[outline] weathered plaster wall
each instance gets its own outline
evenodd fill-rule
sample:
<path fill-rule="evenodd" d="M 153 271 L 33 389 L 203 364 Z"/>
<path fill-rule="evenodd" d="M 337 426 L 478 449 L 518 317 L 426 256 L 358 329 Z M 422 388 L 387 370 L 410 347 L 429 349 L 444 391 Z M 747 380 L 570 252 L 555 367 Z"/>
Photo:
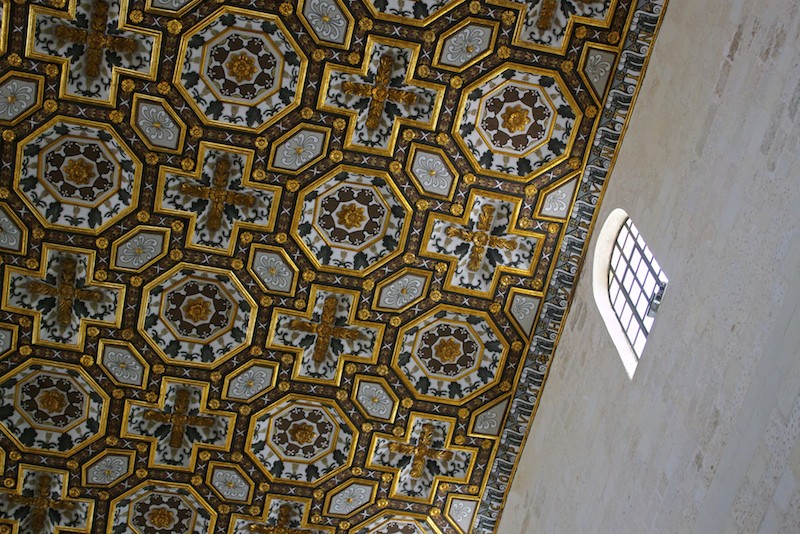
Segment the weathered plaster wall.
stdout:
<path fill-rule="evenodd" d="M 795 0 L 671 0 L 636 110 L 599 215 L 597 229 L 612 209 L 623 206 L 631 215 L 671 280 L 654 329 L 634 378 L 630 381 L 600 319 L 591 292 L 591 248 L 498 532 L 505 533 L 800 532 L 800 3 Z"/>

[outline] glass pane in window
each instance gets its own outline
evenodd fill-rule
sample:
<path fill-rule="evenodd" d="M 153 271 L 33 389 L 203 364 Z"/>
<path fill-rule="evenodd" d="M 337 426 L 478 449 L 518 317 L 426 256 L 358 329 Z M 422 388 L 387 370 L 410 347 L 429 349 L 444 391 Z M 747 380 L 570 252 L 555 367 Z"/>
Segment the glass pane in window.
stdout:
<path fill-rule="evenodd" d="M 609 266 L 609 297 L 613 308 L 621 326 L 638 358 L 641 354 L 654 320 L 653 315 L 648 315 L 654 295 L 660 290 L 659 281 L 665 284 L 667 279 L 642 237 L 629 218 L 620 230 L 614 245 Z"/>

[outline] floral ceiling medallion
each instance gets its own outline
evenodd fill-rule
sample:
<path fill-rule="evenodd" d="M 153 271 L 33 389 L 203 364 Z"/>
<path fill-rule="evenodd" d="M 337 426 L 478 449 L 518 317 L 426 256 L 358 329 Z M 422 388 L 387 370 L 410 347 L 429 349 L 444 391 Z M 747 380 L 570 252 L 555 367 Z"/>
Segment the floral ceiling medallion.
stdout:
<path fill-rule="evenodd" d="M 500 516 L 554 353 L 596 215 L 661 23 L 666 0 L 364 0 L 290 0 L 275 2 L 192 0 L 53 0 L 32 2 L 0 0 L 0 390 L 0 533 L 172 534 L 490 534 L 498 532 Z"/>

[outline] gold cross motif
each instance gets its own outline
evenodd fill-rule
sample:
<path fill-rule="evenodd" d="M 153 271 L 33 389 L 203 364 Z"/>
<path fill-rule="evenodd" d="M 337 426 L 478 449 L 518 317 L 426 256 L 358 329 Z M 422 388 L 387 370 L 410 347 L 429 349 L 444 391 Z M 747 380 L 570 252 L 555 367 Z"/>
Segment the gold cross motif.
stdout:
<path fill-rule="evenodd" d="M 279 508 L 277 521 L 275 525 L 269 526 L 265 526 L 253 524 L 248 525 L 250 532 L 262 534 L 303 534 L 308 531 L 293 528 L 289 526 L 290 520 L 291 520 L 292 510 L 291 506 L 284 504 Z"/>
<path fill-rule="evenodd" d="M 94 302 L 102 301 L 105 297 L 101 291 L 80 288 L 76 287 L 76 270 L 77 264 L 74 259 L 66 257 L 60 261 L 56 287 L 41 281 L 31 281 L 26 284 L 26 288 L 34 294 L 53 296 L 57 298 L 57 323 L 62 326 L 68 326 L 71 322 L 73 315 L 73 305 L 76 300 Z"/>
<path fill-rule="evenodd" d="M 342 90 L 347 94 L 355 95 L 371 99 L 368 111 L 366 125 L 368 129 L 374 129 L 378 127 L 387 101 L 411 105 L 416 103 L 416 94 L 400 89 L 388 87 L 391 80 L 391 75 L 394 64 L 391 54 L 386 53 L 381 57 L 374 85 L 346 81 L 342 83 Z"/>
<path fill-rule="evenodd" d="M 86 75 L 91 79 L 99 76 L 101 62 L 103 58 L 103 54 L 106 49 L 116 52 L 131 54 L 136 51 L 137 45 L 136 41 L 130 38 L 111 36 L 106 33 L 108 18 L 108 4 L 103 0 L 94 0 L 92 7 L 92 12 L 88 31 L 83 29 L 66 26 L 57 26 L 54 31 L 57 37 L 73 42 L 87 45 L 86 54 Z"/>
<path fill-rule="evenodd" d="M 537 25 L 540 30 L 545 31 L 551 28 L 552 26 L 558 0 L 542 0 L 542 4 Z M 593 0 L 573 0 L 579 3 L 584 4 L 590 1 L 595 1 Z"/>
<path fill-rule="evenodd" d="M 45 524 L 49 510 L 54 510 L 69 511 L 75 508 L 75 504 L 56 499 L 52 499 L 50 493 L 52 481 L 51 477 L 46 475 L 40 475 L 38 479 L 38 484 L 35 492 L 33 496 L 14 495 L 9 495 L 9 500 L 14 503 L 29 508 L 31 527 L 38 532 L 43 532 L 45 529 Z"/>
<path fill-rule="evenodd" d="M 220 229 L 224 207 L 227 204 L 249 207 L 255 205 L 255 198 L 249 195 L 233 191 L 227 189 L 230 176 L 231 163 L 228 157 L 224 156 L 217 159 L 214 169 L 212 183 L 210 187 L 185 183 L 181 184 L 180 191 L 184 194 L 209 200 L 211 204 L 207 225 L 210 230 L 215 231 Z"/>
<path fill-rule="evenodd" d="M 432 449 L 431 445 L 433 438 L 434 428 L 432 424 L 427 423 L 423 425 L 421 436 L 418 438 L 417 445 L 406 444 L 393 442 L 389 444 L 389 450 L 393 452 L 412 455 L 412 467 L 410 472 L 410 476 L 415 479 L 421 477 L 426 463 L 428 459 L 449 461 L 453 456 L 453 452 Z"/>
<path fill-rule="evenodd" d="M 188 415 L 190 392 L 186 389 L 178 389 L 176 393 L 176 398 L 175 405 L 171 413 L 147 410 L 144 415 L 146 419 L 157 422 L 171 424 L 171 429 L 169 445 L 174 448 L 180 447 L 184 437 L 186 426 L 191 425 L 206 427 L 211 427 L 216 423 L 213 417 Z"/>
<path fill-rule="evenodd" d="M 316 334 L 317 338 L 313 354 L 313 360 L 318 363 L 323 362 L 330 346 L 330 343 L 333 338 L 341 339 L 350 341 L 359 339 L 363 336 L 359 331 L 349 328 L 335 326 L 335 316 L 338 305 L 338 299 L 334 296 L 328 296 L 324 301 L 322 313 L 319 323 L 313 323 L 296 319 L 292 320 L 289 325 L 290 328 L 297 330 Z"/>
<path fill-rule="evenodd" d="M 509 250 L 515 250 L 517 247 L 517 242 L 510 240 L 487 234 L 491 229 L 494 216 L 495 208 L 496 207 L 486 204 L 481 207 L 481 211 L 478 222 L 476 226 L 477 231 L 470 231 L 463 228 L 459 228 L 451 226 L 446 229 L 446 235 L 450 237 L 456 237 L 473 245 L 471 250 L 467 267 L 469 270 L 475 272 L 479 270 L 484 259 L 487 246 L 500 249 Z"/>

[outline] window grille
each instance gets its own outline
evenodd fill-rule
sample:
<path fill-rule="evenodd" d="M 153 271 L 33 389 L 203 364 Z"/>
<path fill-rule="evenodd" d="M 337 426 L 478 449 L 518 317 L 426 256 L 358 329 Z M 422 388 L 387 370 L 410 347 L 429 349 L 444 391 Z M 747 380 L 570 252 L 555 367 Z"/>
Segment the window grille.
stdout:
<path fill-rule="evenodd" d="M 638 360 L 640 358 L 663 296 L 668 280 L 632 221 L 628 217 L 620 229 L 614 244 L 608 271 L 608 289 L 610 301 L 617 318 Z"/>

